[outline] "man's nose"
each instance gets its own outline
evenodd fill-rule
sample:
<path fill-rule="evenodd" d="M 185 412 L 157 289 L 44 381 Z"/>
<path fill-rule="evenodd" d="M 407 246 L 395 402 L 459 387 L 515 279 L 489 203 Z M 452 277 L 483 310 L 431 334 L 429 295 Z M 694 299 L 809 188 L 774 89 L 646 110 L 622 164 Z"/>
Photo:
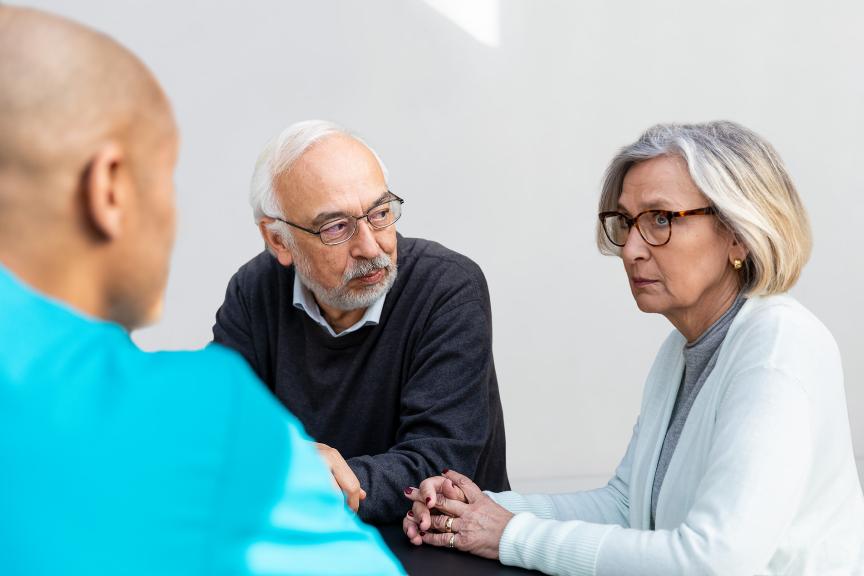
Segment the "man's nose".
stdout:
<path fill-rule="evenodd" d="M 351 240 L 351 256 L 356 259 L 362 258 L 369 260 L 379 255 L 381 252 L 374 231 L 365 218 L 356 222 L 357 229 L 354 236 Z"/>

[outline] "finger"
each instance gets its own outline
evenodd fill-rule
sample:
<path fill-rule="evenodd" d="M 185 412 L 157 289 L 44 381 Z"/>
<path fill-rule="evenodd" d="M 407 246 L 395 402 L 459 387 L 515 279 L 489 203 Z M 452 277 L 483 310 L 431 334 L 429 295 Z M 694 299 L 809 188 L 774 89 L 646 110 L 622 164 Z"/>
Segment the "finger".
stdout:
<path fill-rule="evenodd" d="M 404 496 L 408 499 L 412 501 L 421 501 L 419 494 L 419 488 L 415 487 L 405 487 L 403 490 Z"/>
<path fill-rule="evenodd" d="M 411 543 L 415 545 L 422 545 L 422 539 L 419 528 L 412 518 L 407 517 L 403 519 L 403 530 Z"/>
<path fill-rule="evenodd" d="M 415 517 L 418 521 L 418 526 L 421 531 L 426 531 L 431 529 L 432 519 L 432 512 L 423 502 L 414 502 L 412 509 Z"/>
<path fill-rule="evenodd" d="M 433 509 L 448 515 L 458 517 L 462 516 L 468 509 L 469 505 L 460 501 L 443 497 L 443 495 L 439 495 L 438 501 L 435 505 Z"/>
<path fill-rule="evenodd" d="M 418 517 L 415 515 L 413 510 L 409 510 L 406 514 L 405 519 L 408 521 L 413 523 L 418 526 L 418 531 L 419 529 L 419 525 L 420 521 Z"/>
<path fill-rule="evenodd" d="M 421 537 L 423 543 L 439 547 L 449 547 L 450 540 L 454 537 L 454 548 L 460 549 L 460 537 L 458 534 L 426 532 L 424 536 Z"/>
<path fill-rule="evenodd" d="M 331 449 L 328 454 L 328 463 L 330 464 L 332 473 L 340 488 L 345 494 L 352 509 L 356 510 L 359 506 L 360 495 L 363 491 L 358 479 L 350 467 L 337 451 Z"/>
<path fill-rule="evenodd" d="M 434 476 L 422 481 L 418 489 L 412 489 L 410 494 L 406 488 L 406 496 L 413 500 L 426 503 L 427 505 L 435 502 L 436 494 L 441 492 L 441 486 L 445 479 L 441 476 Z"/>
<path fill-rule="evenodd" d="M 331 479 L 333 487 L 337 490 L 341 492 L 343 490 L 342 489 L 337 480 L 331 469 Z"/>
<path fill-rule="evenodd" d="M 465 495 L 468 503 L 473 502 L 483 495 L 482 491 L 470 478 L 452 470 L 448 470 L 444 472 L 444 477 L 452 481 L 454 485 L 460 489 Z"/>
<path fill-rule="evenodd" d="M 365 500 L 367 496 L 367 492 L 366 491 L 361 489 L 360 491 L 360 495 L 359 496 L 360 500 Z"/>
<path fill-rule="evenodd" d="M 359 505 L 360 501 L 359 494 L 355 493 L 345 493 L 347 503 L 351 510 L 356 513 L 359 509 Z"/>
<path fill-rule="evenodd" d="M 449 478 L 445 478 L 445 482 L 442 485 L 442 494 L 446 497 L 468 503 L 468 501 L 462 489 L 454 484 Z"/>
<path fill-rule="evenodd" d="M 432 517 L 432 524 L 431 528 L 440 532 L 459 532 L 459 524 L 461 523 L 461 519 L 444 514 L 440 514 Z M 447 529 L 447 522 L 451 520 L 449 531 Z"/>
<path fill-rule="evenodd" d="M 333 474 L 343 492 L 356 494 L 359 500 L 359 495 L 362 490 L 360 483 L 353 471 L 344 460 L 340 456 L 337 462 L 333 463 L 332 468 Z"/>

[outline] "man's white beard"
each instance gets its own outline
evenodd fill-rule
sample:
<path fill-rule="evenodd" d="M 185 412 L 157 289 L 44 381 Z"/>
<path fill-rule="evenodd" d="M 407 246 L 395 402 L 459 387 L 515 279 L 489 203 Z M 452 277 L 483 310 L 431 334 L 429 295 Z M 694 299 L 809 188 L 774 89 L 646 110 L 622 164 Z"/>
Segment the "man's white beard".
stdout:
<path fill-rule="evenodd" d="M 389 256 L 383 253 L 370 260 L 353 260 L 344 273 L 341 284 L 337 287 L 327 289 L 311 278 L 311 267 L 305 256 L 295 252 L 294 259 L 295 273 L 303 285 L 313 293 L 319 303 L 338 310 L 345 311 L 367 308 L 390 290 L 396 280 L 398 269 Z M 348 283 L 352 280 L 366 275 L 378 269 L 385 269 L 385 278 L 376 284 L 355 289 L 348 288 Z"/>

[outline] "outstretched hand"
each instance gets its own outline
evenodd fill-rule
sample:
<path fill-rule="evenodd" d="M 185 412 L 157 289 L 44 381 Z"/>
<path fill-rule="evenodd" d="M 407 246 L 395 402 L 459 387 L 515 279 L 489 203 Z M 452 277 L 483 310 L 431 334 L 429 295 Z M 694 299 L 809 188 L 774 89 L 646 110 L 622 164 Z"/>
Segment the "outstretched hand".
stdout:
<path fill-rule="evenodd" d="M 358 479 L 338 450 L 322 443 L 315 443 L 316 448 L 328 467 L 332 475 L 334 483 L 344 494 L 346 502 L 353 512 L 357 512 L 359 508 L 360 502 L 366 498 L 366 493 L 362 488 Z"/>

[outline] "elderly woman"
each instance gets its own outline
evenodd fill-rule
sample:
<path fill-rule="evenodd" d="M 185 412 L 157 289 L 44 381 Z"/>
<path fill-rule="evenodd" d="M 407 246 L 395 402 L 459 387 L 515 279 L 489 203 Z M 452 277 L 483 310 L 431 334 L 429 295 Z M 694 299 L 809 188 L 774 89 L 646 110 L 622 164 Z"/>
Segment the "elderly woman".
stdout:
<path fill-rule="evenodd" d="M 514 492 L 484 493 L 468 478 L 450 470 L 404 491 L 413 504 L 402 524 L 411 543 L 450 547 L 552 574 L 847 574 L 859 568 L 864 550 L 864 500 L 853 457 L 840 357 L 834 339 L 823 324 L 786 292 L 794 285 L 810 253 L 810 231 L 803 205 L 778 155 L 766 141 L 738 124 L 718 122 L 698 125 L 662 125 L 651 128 L 612 160 L 606 175 L 599 206 L 598 244 L 601 250 L 621 257 L 634 299 L 641 311 L 663 314 L 676 328 L 662 345 L 646 381 L 640 413 L 627 452 L 608 485 L 597 490 L 557 495 L 522 495 Z"/>

